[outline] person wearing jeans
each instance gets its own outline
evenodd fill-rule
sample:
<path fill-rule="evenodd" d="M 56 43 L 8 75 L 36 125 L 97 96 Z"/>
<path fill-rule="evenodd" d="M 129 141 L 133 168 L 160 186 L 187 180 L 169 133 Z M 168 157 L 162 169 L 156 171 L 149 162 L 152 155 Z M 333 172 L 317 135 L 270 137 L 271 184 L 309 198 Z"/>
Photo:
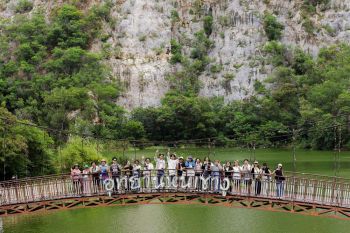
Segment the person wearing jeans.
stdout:
<path fill-rule="evenodd" d="M 276 184 L 276 197 L 279 198 L 283 198 L 284 192 L 284 182 L 285 178 L 283 174 L 282 164 L 278 164 L 278 166 L 274 172 L 272 174 L 276 175 L 275 176 Z"/>

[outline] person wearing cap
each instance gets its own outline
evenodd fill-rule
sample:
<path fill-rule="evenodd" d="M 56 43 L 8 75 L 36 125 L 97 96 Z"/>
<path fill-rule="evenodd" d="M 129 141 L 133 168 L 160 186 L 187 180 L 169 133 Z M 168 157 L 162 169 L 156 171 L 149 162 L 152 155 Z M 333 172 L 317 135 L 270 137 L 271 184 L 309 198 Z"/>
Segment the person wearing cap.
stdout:
<path fill-rule="evenodd" d="M 260 195 L 261 191 L 261 170 L 258 161 L 254 161 L 254 163 L 253 167 L 251 171 L 253 180 L 254 180 L 255 188 L 254 186 L 255 194 L 256 196 Z"/>
<path fill-rule="evenodd" d="M 120 176 L 121 168 L 122 167 L 118 164 L 117 159 L 115 156 L 112 160 L 112 164 L 110 166 L 110 173 L 114 183 L 114 191 L 118 191 L 118 186 L 119 180 L 118 180 Z"/>
<path fill-rule="evenodd" d="M 283 198 L 284 192 L 284 182 L 285 178 L 283 172 L 282 164 L 278 164 L 277 168 L 275 170 L 272 174 L 276 175 L 275 176 L 276 186 L 276 194 L 277 198 Z"/>

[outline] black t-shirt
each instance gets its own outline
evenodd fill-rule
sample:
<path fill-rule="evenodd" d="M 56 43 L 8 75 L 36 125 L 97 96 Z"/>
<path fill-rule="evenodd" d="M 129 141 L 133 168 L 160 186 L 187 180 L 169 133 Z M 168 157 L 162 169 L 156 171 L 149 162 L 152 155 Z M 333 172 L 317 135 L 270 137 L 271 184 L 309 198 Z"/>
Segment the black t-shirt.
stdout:
<path fill-rule="evenodd" d="M 267 167 L 264 168 L 264 166 L 262 169 L 264 173 L 265 174 L 269 174 L 269 170 L 271 170 Z"/>
<path fill-rule="evenodd" d="M 182 176 L 183 172 L 181 169 L 184 167 L 185 167 L 185 163 L 183 162 L 178 162 L 177 167 L 177 172 L 178 176 Z"/>
<path fill-rule="evenodd" d="M 112 164 L 111 166 L 110 164 L 110 169 L 113 177 L 118 176 L 119 176 L 119 174 L 120 168 L 118 164 Z"/>
<path fill-rule="evenodd" d="M 280 181 L 285 180 L 285 176 L 284 178 L 282 170 L 276 169 L 275 172 L 275 179 Z"/>

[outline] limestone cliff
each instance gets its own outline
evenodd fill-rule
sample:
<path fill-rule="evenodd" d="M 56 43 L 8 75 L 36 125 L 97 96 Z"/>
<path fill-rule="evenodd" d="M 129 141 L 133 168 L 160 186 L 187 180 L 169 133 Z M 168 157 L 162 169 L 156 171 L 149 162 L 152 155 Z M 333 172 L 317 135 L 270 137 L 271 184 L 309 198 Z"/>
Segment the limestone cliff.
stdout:
<path fill-rule="evenodd" d="M 263 26 L 263 17 L 266 11 L 273 12 L 285 27 L 281 42 L 291 46 L 298 46 L 312 54 L 316 55 L 321 47 L 336 43 L 350 43 L 350 0 L 333 0 L 325 7 L 316 7 L 316 12 L 307 16 L 302 16 L 302 10 L 303 0 L 131 0 L 113 0 L 113 7 L 111 11 L 111 20 L 105 22 L 101 36 L 95 39 L 91 49 L 95 51 L 102 51 L 107 54 L 105 61 L 111 68 L 114 78 L 120 80 L 124 88 L 123 96 L 117 102 L 129 109 L 140 106 L 155 106 L 160 104 L 160 99 L 169 90 L 169 82 L 165 79 L 166 75 L 179 69 L 178 65 L 170 65 L 169 60 L 170 40 L 174 38 L 188 41 L 183 48 L 185 53 L 189 53 L 191 41 L 195 32 L 199 31 L 203 26 L 202 16 L 210 12 L 213 17 L 213 28 L 210 38 L 214 42 L 214 46 L 209 53 L 212 62 L 200 78 L 202 85 L 200 96 L 224 96 L 226 101 L 245 98 L 254 92 L 254 82 L 265 78 L 273 71 L 273 67 L 265 62 L 265 56 L 261 50 L 267 41 Z M 53 9 L 68 1 L 60 0 L 32 0 L 33 6 L 29 14 L 37 10 L 41 10 L 46 13 L 48 19 Z M 0 18 L 10 18 L 15 16 L 18 0 L 0 0 Z M 86 9 L 95 4 L 101 4 L 101 0 L 76 1 L 81 9 Z M 177 12 L 179 20 L 174 22 L 171 16 L 173 11 Z M 210 67 L 214 63 L 218 68 L 215 72 L 211 72 Z"/>

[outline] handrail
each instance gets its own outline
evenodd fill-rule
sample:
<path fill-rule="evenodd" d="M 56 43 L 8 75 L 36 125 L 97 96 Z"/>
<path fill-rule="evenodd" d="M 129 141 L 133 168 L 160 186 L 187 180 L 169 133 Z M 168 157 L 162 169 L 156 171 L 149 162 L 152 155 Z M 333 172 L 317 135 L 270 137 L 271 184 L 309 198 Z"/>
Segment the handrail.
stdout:
<path fill-rule="evenodd" d="M 316 174 L 299 172 L 288 171 L 284 171 L 284 175 L 292 177 L 293 176 L 298 176 L 307 177 L 311 179 L 310 177 L 315 177 L 315 179 L 320 180 L 334 180 L 334 179 L 338 180 L 347 181 L 350 183 L 350 178 L 341 177 L 337 176 L 328 176 L 320 174 Z M 60 174 L 55 174 L 39 176 L 29 177 L 24 178 L 1 181 L 0 182 L 0 186 L 3 184 L 14 183 L 23 182 L 27 182 L 35 180 L 40 180 L 44 179 L 57 178 L 66 176 L 70 176 L 70 173 L 62 173 Z M 140 169 L 141 174 L 146 171 L 149 172 L 154 172 L 152 173 L 159 171 L 156 169 L 152 169 L 146 170 Z M 132 172 L 132 170 L 127 170 L 124 169 L 120 170 L 121 175 L 122 174 L 126 172 Z M 225 172 L 234 174 L 237 173 L 232 170 L 228 171 L 220 171 L 218 172 L 223 173 Z M 179 170 L 175 169 L 164 169 L 165 173 L 167 171 L 173 171 L 177 172 Z M 240 172 L 242 176 L 248 173 Z M 272 176 L 269 174 L 262 174 L 265 176 Z M 201 170 L 197 170 L 198 173 L 199 172 L 203 172 L 202 168 Z M 181 171 L 186 172 L 185 168 Z M 186 169 L 189 170 L 194 170 L 197 171 L 195 169 Z"/>
<path fill-rule="evenodd" d="M 350 208 L 350 183 L 343 180 L 334 179 L 324 179 L 324 175 L 317 179 L 318 176 L 299 176 L 294 173 L 289 173 L 285 177 L 272 176 L 267 174 L 262 176 L 255 176 L 258 174 L 244 173 L 240 173 L 240 176 L 235 176 L 233 172 L 230 174 L 223 172 L 214 172 L 210 175 L 197 174 L 194 169 L 187 169 L 182 175 L 178 175 L 175 169 L 170 169 L 161 170 L 153 169 L 144 174 L 138 173 L 132 173 L 132 171 L 124 170 L 117 176 L 112 176 L 104 178 L 90 174 L 85 174 L 79 177 L 73 177 L 68 174 L 63 174 L 51 176 L 46 176 L 8 181 L 0 183 L 0 206 L 51 200 L 57 200 L 65 198 L 76 197 L 127 194 L 155 192 L 180 192 L 203 193 L 220 193 L 224 195 L 255 196 L 271 199 L 282 199 L 291 202 L 300 202 L 339 207 Z"/>

